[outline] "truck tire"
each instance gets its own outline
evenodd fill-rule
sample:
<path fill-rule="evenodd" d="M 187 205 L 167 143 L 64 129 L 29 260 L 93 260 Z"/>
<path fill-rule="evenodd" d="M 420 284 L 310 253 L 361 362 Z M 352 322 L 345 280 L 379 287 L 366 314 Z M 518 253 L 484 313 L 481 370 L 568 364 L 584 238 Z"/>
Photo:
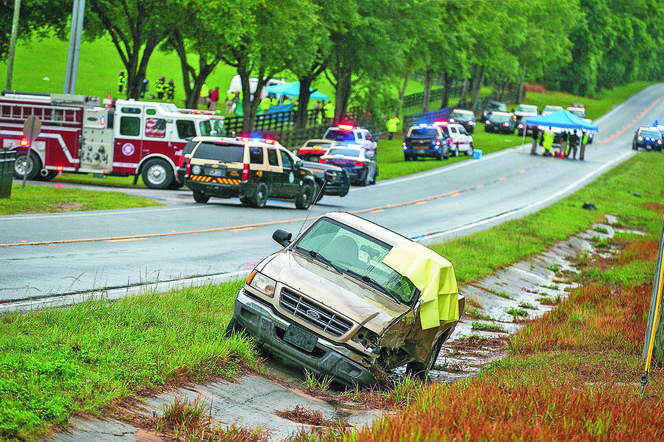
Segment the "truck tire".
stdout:
<path fill-rule="evenodd" d="M 193 197 L 196 203 L 206 203 L 209 201 L 210 197 L 209 195 L 206 195 L 199 191 L 193 191 Z"/>
<path fill-rule="evenodd" d="M 406 374 L 421 380 L 426 380 L 429 372 L 434 366 L 443 344 L 447 338 L 447 334 L 443 334 L 435 344 L 427 358 L 424 362 L 414 361 L 411 362 L 406 365 Z"/>
<path fill-rule="evenodd" d="M 256 191 L 252 199 L 253 206 L 256 207 L 261 208 L 265 206 L 268 199 L 268 188 L 266 184 L 261 182 L 257 185 Z"/>
<path fill-rule="evenodd" d="M 14 166 L 14 172 L 13 174 L 16 179 L 23 179 L 25 174 L 25 180 L 34 180 L 39 177 L 39 173 L 42 167 L 41 162 L 38 155 L 34 152 L 22 151 L 24 152 L 19 152 L 15 159 Z"/>
<path fill-rule="evenodd" d="M 315 190 L 314 186 L 310 183 L 305 183 L 302 187 L 298 196 L 295 201 L 296 208 L 305 210 L 309 208 L 313 201 Z"/>
<path fill-rule="evenodd" d="M 164 159 L 149 159 L 142 168 L 142 179 L 144 183 L 148 188 L 157 189 L 166 189 L 170 187 L 174 180 L 174 173 L 172 167 Z"/>

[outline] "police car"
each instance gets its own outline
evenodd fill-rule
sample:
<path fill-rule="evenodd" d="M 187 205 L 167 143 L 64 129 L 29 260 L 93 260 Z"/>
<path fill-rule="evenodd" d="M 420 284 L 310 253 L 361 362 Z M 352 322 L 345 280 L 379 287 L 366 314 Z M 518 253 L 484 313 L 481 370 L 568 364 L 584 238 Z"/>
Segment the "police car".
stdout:
<path fill-rule="evenodd" d="M 274 141 L 247 137 L 234 138 L 216 137 L 197 137 L 191 141 L 196 143 L 191 152 L 185 173 L 185 183 L 193 192 L 193 198 L 198 203 L 207 203 L 210 197 L 225 198 L 238 197 L 243 205 L 254 207 L 264 207 L 269 199 L 285 201 L 293 201 L 298 209 L 307 209 L 314 202 L 316 185 L 313 173 L 305 167 L 302 161 L 278 143 Z"/>
<path fill-rule="evenodd" d="M 358 127 L 348 124 L 341 124 L 335 127 L 329 127 L 325 132 L 322 139 L 329 140 L 334 140 L 353 148 L 363 148 L 369 158 L 376 158 L 376 153 L 377 143 L 375 139 L 368 129 Z"/>

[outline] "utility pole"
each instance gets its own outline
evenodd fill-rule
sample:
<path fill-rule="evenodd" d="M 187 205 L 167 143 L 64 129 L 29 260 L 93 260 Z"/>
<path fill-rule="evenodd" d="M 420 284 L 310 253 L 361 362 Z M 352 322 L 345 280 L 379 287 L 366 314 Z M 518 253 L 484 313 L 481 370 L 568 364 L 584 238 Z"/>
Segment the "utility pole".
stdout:
<path fill-rule="evenodd" d="M 7 74 L 6 85 L 5 89 L 9 91 L 12 89 L 13 64 L 16 44 L 18 33 L 19 20 L 20 12 L 20 0 L 14 0 L 14 10 L 12 28 L 10 44 L 8 57 Z"/>
<path fill-rule="evenodd" d="M 81 36 L 83 27 L 83 23 L 85 4 L 85 0 L 74 0 L 72 15 L 67 65 L 64 89 L 64 94 L 75 94 L 78 64 L 80 51 Z"/>

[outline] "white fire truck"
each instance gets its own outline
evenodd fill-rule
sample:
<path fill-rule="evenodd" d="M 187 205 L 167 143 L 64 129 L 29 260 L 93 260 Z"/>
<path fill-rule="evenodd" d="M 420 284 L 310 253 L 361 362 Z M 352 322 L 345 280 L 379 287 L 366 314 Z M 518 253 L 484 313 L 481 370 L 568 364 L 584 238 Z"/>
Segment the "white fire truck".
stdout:
<path fill-rule="evenodd" d="M 74 95 L 24 93 L 3 91 L 0 97 L 0 144 L 4 149 L 17 149 L 14 171 L 15 178 L 50 180 L 60 173 L 90 173 L 100 175 L 129 176 L 134 174 L 134 184 L 140 175 L 145 185 L 151 188 L 177 188 L 183 185 L 177 178 L 177 168 L 183 148 L 188 138 L 204 135 L 224 135 L 223 117 L 215 116 L 212 112 L 180 109 L 171 103 L 117 100 L 113 106 L 100 107 L 98 98 Z M 41 133 L 31 144 L 23 135 L 24 121 L 33 115 L 41 120 Z"/>

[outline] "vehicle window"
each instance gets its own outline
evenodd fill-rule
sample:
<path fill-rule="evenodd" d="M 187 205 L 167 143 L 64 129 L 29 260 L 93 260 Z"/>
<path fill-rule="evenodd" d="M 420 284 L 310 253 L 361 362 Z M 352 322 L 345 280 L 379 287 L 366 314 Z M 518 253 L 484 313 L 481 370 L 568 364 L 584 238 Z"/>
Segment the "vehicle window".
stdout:
<path fill-rule="evenodd" d="M 430 128 L 415 128 L 417 129 L 413 129 L 410 135 L 414 137 L 425 137 L 430 138 L 437 137 L 438 135 L 436 129 Z"/>
<path fill-rule="evenodd" d="M 468 135 L 468 134 L 464 127 L 459 127 L 458 129 L 460 134 L 463 135 Z"/>
<path fill-rule="evenodd" d="M 284 168 L 292 168 L 293 166 L 290 156 L 284 151 L 279 150 L 281 151 L 280 152 L 282 160 L 282 164 Z"/>
<path fill-rule="evenodd" d="M 189 141 L 185 146 L 183 149 L 183 155 L 185 155 L 190 154 L 198 143 L 197 141 Z"/>
<path fill-rule="evenodd" d="M 123 116 L 120 120 L 120 134 L 128 136 L 140 136 L 140 118 L 136 117 L 127 117 Z"/>
<path fill-rule="evenodd" d="M 354 141 L 355 137 L 352 131 L 343 130 L 339 129 L 330 129 L 324 139 L 330 139 L 338 141 Z"/>
<path fill-rule="evenodd" d="M 195 123 L 191 120 L 176 120 L 176 128 L 178 135 L 179 139 L 185 139 L 191 137 L 196 137 Z"/>
<path fill-rule="evenodd" d="M 367 277 L 377 282 L 389 295 L 404 303 L 409 303 L 417 298 L 418 291 L 409 279 L 401 275 L 385 264 L 383 260 L 392 247 L 368 235 L 327 218 L 320 218 L 297 242 L 294 247 L 296 251 L 309 255 L 307 251 L 312 250 L 317 252 L 354 278 L 361 280 Z"/>
<path fill-rule="evenodd" d="M 277 148 L 268 148 L 267 151 L 268 161 L 269 165 L 273 166 L 277 166 L 279 165 L 278 160 Z"/>
<path fill-rule="evenodd" d="M 363 132 L 362 131 L 358 131 L 357 134 L 357 139 L 359 140 L 363 140 L 365 137 Z"/>
<path fill-rule="evenodd" d="M 328 155 L 341 155 L 345 156 L 358 157 L 360 156 L 360 152 L 358 149 L 336 148 L 332 148 L 328 151 Z"/>
<path fill-rule="evenodd" d="M 263 148 L 260 146 L 250 146 L 249 149 L 250 163 L 255 164 L 263 164 L 263 159 L 264 155 L 263 152 Z"/>
<path fill-rule="evenodd" d="M 212 160 L 229 163 L 235 162 L 240 163 L 244 163 L 244 145 L 239 145 L 227 143 L 220 143 L 202 142 L 195 151 L 194 156 L 195 158 Z"/>
<path fill-rule="evenodd" d="M 639 133 L 643 136 L 645 136 L 658 138 L 662 135 L 657 131 L 653 130 L 643 130 Z"/>
<path fill-rule="evenodd" d="M 449 129 L 447 126 L 444 126 L 440 127 L 443 132 L 445 135 L 449 135 L 450 134 Z"/>

